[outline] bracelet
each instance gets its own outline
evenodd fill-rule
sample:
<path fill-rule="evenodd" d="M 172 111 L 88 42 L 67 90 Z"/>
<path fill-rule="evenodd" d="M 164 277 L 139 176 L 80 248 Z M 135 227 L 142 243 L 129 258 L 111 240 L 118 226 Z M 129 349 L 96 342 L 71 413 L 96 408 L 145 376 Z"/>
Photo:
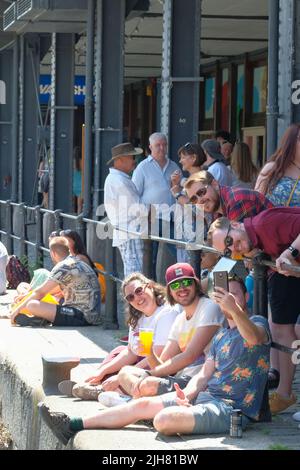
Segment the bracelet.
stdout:
<path fill-rule="evenodd" d="M 149 376 L 153 376 L 152 375 L 150 370 L 146 370 L 144 369 L 145 374 Z"/>

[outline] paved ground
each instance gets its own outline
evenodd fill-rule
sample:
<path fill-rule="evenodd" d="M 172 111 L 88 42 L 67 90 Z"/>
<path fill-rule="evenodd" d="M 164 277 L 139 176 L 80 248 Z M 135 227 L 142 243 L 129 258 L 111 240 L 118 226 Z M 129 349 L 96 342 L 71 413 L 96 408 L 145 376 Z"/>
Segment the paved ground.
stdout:
<path fill-rule="evenodd" d="M 2 419 L 12 436 L 15 446 L 20 449 L 58 449 L 62 448 L 47 427 L 39 421 L 36 405 L 39 400 L 46 400 L 54 410 L 66 411 L 73 415 L 86 415 L 97 411 L 102 407 L 96 402 L 84 402 L 59 396 L 42 388 L 43 372 L 41 354 L 74 355 L 81 357 L 80 365 L 72 371 L 72 378 L 77 380 L 90 374 L 105 354 L 117 344 L 122 332 L 103 330 L 99 327 L 79 328 L 75 329 L 50 327 L 45 329 L 12 327 L 7 319 L 0 319 L 0 398 L 2 406 Z M 232 439 L 228 436 L 215 436 L 211 437 L 187 436 L 163 437 L 152 428 L 139 423 L 122 430 L 106 430 L 84 431 L 77 434 L 70 447 L 74 449 L 117 450 L 188 450 L 211 449 L 222 450 L 287 448 L 300 450 L 300 430 L 297 423 L 290 417 L 300 406 L 298 405 L 275 417 L 272 422 L 253 425 L 244 433 L 242 439 Z M 5 312 L 12 293 L 8 295 L 0 297 L 0 317 L 6 316 Z M 300 373 L 299 366 L 293 388 L 300 399 Z"/>

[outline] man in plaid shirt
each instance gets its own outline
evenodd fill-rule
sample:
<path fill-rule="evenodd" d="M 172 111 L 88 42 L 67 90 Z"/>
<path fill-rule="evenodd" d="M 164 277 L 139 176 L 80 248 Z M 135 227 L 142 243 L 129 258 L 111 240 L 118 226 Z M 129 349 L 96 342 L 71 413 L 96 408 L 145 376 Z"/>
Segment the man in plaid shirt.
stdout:
<path fill-rule="evenodd" d="M 221 186 L 219 184 L 208 171 L 201 171 L 192 175 L 185 184 L 185 189 L 186 193 L 189 198 L 191 203 L 201 205 L 206 213 L 212 214 L 214 213 L 222 215 L 231 220 L 242 222 L 244 218 L 254 216 L 264 210 L 269 209 L 274 207 L 272 203 L 262 194 L 256 191 L 244 188 Z"/>

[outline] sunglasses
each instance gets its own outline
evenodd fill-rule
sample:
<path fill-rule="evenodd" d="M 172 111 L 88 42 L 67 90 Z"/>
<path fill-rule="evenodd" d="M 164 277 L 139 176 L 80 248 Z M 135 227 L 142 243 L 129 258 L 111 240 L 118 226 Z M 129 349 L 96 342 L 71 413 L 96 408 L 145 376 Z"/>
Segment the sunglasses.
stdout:
<path fill-rule="evenodd" d="M 68 229 L 60 231 L 60 236 L 69 236 L 73 231 L 71 229 Z"/>
<path fill-rule="evenodd" d="M 183 147 L 183 149 L 187 152 L 191 153 L 195 153 L 195 149 L 193 145 L 194 144 L 192 144 L 190 142 L 186 143 Z"/>
<path fill-rule="evenodd" d="M 193 279 L 183 279 L 181 280 L 172 282 L 170 285 L 171 290 L 175 291 L 182 287 L 187 288 L 185 287 L 190 287 L 193 283 Z"/>
<path fill-rule="evenodd" d="M 195 204 L 199 201 L 197 200 L 199 199 L 206 195 L 208 186 L 207 184 L 205 187 L 199 189 L 189 200 L 189 201 L 191 204 Z"/>
<path fill-rule="evenodd" d="M 59 230 L 55 230 L 57 231 L 52 231 L 50 235 L 49 234 L 49 238 L 52 238 L 60 236 L 60 232 L 62 231 Z"/>
<path fill-rule="evenodd" d="M 230 234 L 229 233 L 232 228 L 230 224 L 229 225 L 226 236 L 224 239 L 224 241 L 225 249 L 223 253 L 225 257 L 227 257 L 231 258 L 232 256 L 232 250 L 228 247 L 231 246 L 232 246 L 234 242 L 232 237 L 228 235 Z"/>
<path fill-rule="evenodd" d="M 140 286 L 135 289 L 133 293 L 131 293 L 126 296 L 125 295 L 125 300 L 129 303 L 133 302 L 136 295 L 138 297 L 142 295 L 144 291 L 147 286 L 148 285 L 143 285 L 145 286 Z"/>

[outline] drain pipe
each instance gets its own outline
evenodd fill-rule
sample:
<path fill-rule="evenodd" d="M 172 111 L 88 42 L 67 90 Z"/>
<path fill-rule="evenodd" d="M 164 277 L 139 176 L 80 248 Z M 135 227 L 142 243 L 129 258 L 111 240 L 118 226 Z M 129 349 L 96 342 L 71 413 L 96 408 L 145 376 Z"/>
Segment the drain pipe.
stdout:
<path fill-rule="evenodd" d="M 86 68 L 86 87 L 85 110 L 85 125 L 84 166 L 84 192 L 83 215 L 85 217 L 89 217 L 91 210 L 91 192 L 92 170 L 92 154 L 93 132 L 93 75 L 94 53 L 95 7 L 95 0 L 88 0 L 87 39 Z"/>
<path fill-rule="evenodd" d="M 275 151 L 277 147 L 278 131 L 278 116 L 279 112 L 278 103 L 278 78 L 279 46 L 279 0 L 268 0 L 268 12 L 269 16 L 268 29 L 268 101 L 266 113 L 267 117 L 267 158 L 269 158 Z"/>

